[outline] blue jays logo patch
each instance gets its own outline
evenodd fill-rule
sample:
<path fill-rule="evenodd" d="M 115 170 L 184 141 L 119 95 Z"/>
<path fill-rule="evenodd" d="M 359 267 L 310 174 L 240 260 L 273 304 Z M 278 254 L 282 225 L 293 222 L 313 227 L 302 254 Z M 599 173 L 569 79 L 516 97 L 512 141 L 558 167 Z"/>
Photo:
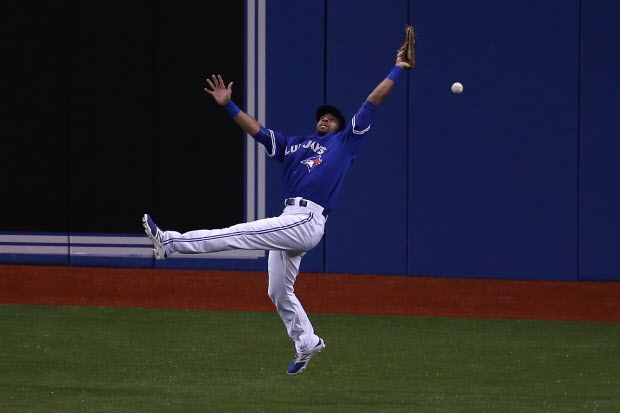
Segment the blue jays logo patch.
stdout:
<path fill-rule="evenodd" d="M 305 164 L 308 168 L 309 172 L 311 172 L 314 167 L 321 164 L 322 162 L 321 155 L 319 155 L 301 161 L 300 163 Z"/>

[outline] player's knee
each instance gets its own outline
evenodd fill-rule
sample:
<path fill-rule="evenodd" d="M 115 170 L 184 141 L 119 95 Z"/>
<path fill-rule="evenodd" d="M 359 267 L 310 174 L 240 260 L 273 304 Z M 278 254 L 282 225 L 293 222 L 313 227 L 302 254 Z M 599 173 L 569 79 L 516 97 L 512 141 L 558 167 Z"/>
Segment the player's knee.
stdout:
<path fill-rule="evenodd" d="M 268 295 L 272 302 L 277 305 L 280 301 L 286 298 L 287 292 L 285 286 L 281 284 L 269 284 L 268 289 Z"/>
<path fill-rule="evenodd" d="M 271 301 L 275 303 L 278 297 L 278 289 L 271 285 L 269 285 L 268 290 L 268 295 Z"/>

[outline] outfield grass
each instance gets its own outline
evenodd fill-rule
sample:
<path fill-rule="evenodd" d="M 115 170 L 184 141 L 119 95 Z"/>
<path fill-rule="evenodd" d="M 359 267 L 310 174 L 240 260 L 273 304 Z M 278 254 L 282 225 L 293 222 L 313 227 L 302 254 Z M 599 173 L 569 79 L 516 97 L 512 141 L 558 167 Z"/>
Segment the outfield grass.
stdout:
<path fill-rule="evenodd" d="M 620 324 L 425 318 L 318 315 L 311 317 L 328 345 L 301 376 L 289 377 L 284 371 L 294 351 L 276 314 L 0 305 L 0 412 L 452 412 L 619 412 L 620 408 Z"/>

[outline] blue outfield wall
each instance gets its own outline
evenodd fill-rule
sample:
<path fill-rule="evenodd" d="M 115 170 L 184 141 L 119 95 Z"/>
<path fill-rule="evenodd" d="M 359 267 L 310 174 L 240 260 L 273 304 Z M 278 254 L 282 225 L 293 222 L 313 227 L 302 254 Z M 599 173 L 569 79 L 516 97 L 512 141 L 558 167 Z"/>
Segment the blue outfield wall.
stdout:
<path fill-rule="evenodd" d="M 344 186 L 337 206 L 329 218 L 325 240 L 327 246 L 325 256 L 327 272 L 356 273 L 407 274 L 407 153 L 408 149 L 407 130 L 407 93 L 408 75 L 402 75 L 387 100 L 379 107 L 365 142 L 345 179 Z M 407 2 L 403 0 L 386 2 L 377 0 L 364 2 L 364 7 L 353 7 L 350 2 L 335 1 L 327 2 L 327 42 L 326 103 L 338 106 L 349 120 L 378 83 L 383 80 L 392 67 L 406 21 Z"/>
<path fill-rule="evenodd" d="M 620 279 L 620 137 L 618 130 L 620 92 L 615 85 L 620 68 L 620 49 L 617 44 L 620 39 L 620 3 L 612 0 L 582 1 L 581 18 L 580 104 L 580 134 L 579 183 L 580 205 L 579 234 L 580 244 L 579 257 L 580 279 L 595 279 L 616 280 Z"/>
<path fill-rule="evenodd" d="M 609 51 L 620 36 L 613 22 L 620 14 L 613 1 L 583 2 L 578 0 L 541 2 L 533 0 L 515 2 L 407 0 L 387 2 L 369 1 L 360 6 L 355 2 L 327 0 L 292 6 L 283 1 L 269 2 L 268 23 L 287 35 L 269 39 L 268 60 L 278 62 L 277 84 L 291 84 L 300 96 L 296 103 L 269 98 L 268 119 L 275 124 L 313 109 L 307 98 L 316 99 L 316 76 L 321 76 L 320 64 L 327 65 L 322 77 L 325 103 L 337 104 L 349 117 L 390 67 L 406 18 L 418 28 L 418 67 L 408 76 L 400 79 L 392 95 L 379 110 L 370 137 L 348 175 L 339 203 L 329 220 L 325 242 L 318 251 L 324 253 L 324 271 L 334 272 L 529 279 L 620 279 L 618 240 L 620 221 L 617 207 L 618 146 L 612 120 L 618 93 L 613 87 L 598 91 L 618 70 L 605 70 L 605 64 L 617 69 L 618 55 Z M 312 57 L 322 39 L 298 32 L 312 26 L 324 11 L 325 63 L 310 58 L 305 65 L 287 58 L 289 51 L 298 48 L 301 35 Z M 450 93 L 450 86 L 455 80 L 464 84 L 465 92 L 458 97 Z M 287 15 L 295 7 L 296 31 Z M 292 129 L 304 124 L 292 122 Z"/>
<path fill-rule="evenodd" d="M 528 0 L 497 2 L 489 0 L 371 0 L 359 3 L 351 0 L 316 0 L 300 2 L 273 0 L 263 2 L 245 2 L 266 10 L 266 66 L 265 125 L 289 135 L 313 134 L 315 108 L 324 103 L 337 105 L 350 118 L 376 85 L 385 77 L 392 65 L 407 21 L 418 29 L 418 67 L 399 79 L 392 93 L 379 109 L 367 140 L 347 176 L 338 204 L 328 219 L 324 240 L 302 260 L 302 271 L 315 272 L 395 274 L 430 276 L 573 280 L 620 280 L 620 214 L 619 210 L 620 146 L 616 124 L 620 92 L 613 86 L 619 69 L 620 7 L 614 0 Z M 73 256 L 68 265 L 109 265 L 252 270 L 266 270 L 266 256 L 249 259 L 179 259 L 155 263 L 143 254 L 148 245 L 137 243 L 134 261 L 96 261 Z M 279 214 L 282 209 L 282 185 L 280 164 L 267 158 L 265 171 L 267 216 Z M 28 256 L 6 255 L 4 262 L 28 262 Z M 463 82 L 464 94 L 451 94 L 451 83 Z M 117 247 L 101 239 L 97 240 L 112 251 Z M 57 255 L 52 263 L 67 264 Z M 32 262 L 47 262 L 37 255 Z"/>
<path fill-rule="evenodd" d="M 410 271 L 417 274 L 522 278 L 577 279 L 577 202 L 579 5 L 577 0 L 557 2 L 522 1 L 516 2 L 455 2 L 426 0 L 413 2 L 411 15 L 420 32 L 420 62 L 410 94 L 412 138 L 410 180 Z M 464 94 L 456 96 L 450 92 L 450 86 L 455 80 L 464 84 Z"/>

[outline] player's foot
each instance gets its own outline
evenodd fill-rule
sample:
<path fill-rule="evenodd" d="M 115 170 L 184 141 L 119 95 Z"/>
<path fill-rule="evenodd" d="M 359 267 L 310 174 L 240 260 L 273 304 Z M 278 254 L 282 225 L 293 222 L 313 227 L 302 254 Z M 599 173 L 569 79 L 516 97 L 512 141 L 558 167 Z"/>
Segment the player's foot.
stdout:
<path fill-rule="evenodd" d="M 319 338 L 319 341 L 317 345 L 307 353 L 303 352 L 297 352 L 294 358 L 290 363 L 287 370 L 287 374 L 291 375 L 295 375 L 301 373 L 307 366 L 312 357 L 322 351 L 326 347 L 323 339 Z"/>
<path fill-rule="evenodd" d="M 153 244 L 154 248 L 154 255 L 157 260 L 163 260 L 168 256 L 164 248 L 163 243 L 163 233 L 158 227 L 153 220 L 150 215 L 146 214 L 142 217 L 142 221 L 146 234 Z"/>

